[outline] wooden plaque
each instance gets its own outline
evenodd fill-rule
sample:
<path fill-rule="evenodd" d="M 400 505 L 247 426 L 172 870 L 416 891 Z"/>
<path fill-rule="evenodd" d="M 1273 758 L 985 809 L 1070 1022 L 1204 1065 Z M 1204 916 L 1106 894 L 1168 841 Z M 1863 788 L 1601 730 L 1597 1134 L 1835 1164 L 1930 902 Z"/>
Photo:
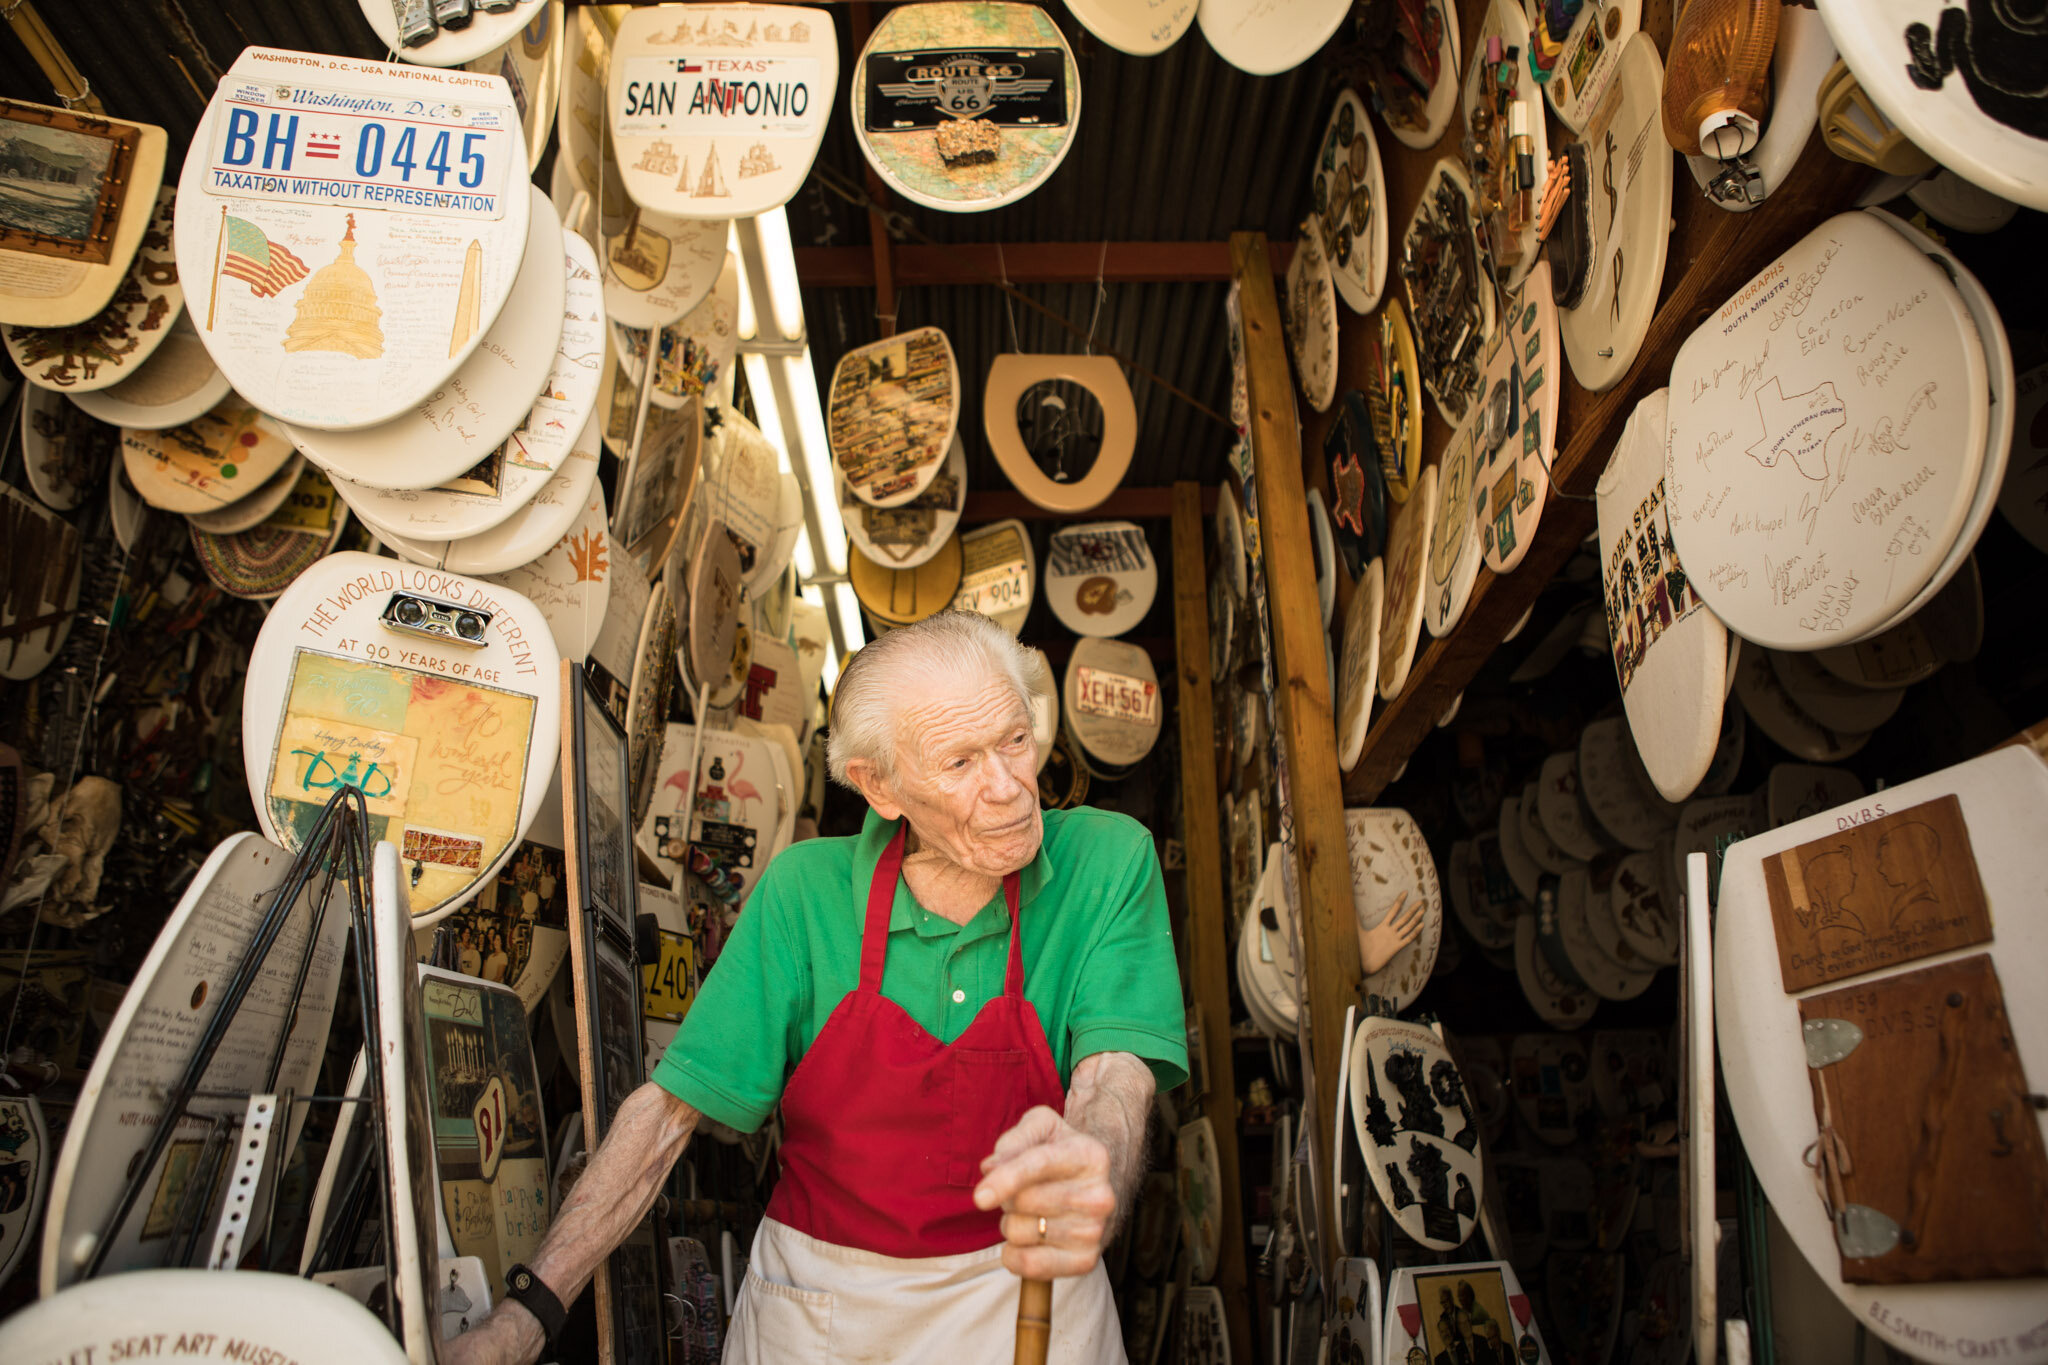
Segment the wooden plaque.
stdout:
<path fill-rule="evenodd" d="M 1950 795 L 1852 826 L 1763 860 L 1785 989 L 1792 992 L 1991 939 L 1990 916 L 1958 797 Z"/>
<path fill-rule="evenodd" d="M 2048 1160 L 1990 954 L 1980 954 L 1800 1000 L 1823 1157 L 1822 1171 L 1833 1209 L 1843 1280 L 1850 1283 L 1905 1283 L 2032 1276 L 2048 1273 Z"/>

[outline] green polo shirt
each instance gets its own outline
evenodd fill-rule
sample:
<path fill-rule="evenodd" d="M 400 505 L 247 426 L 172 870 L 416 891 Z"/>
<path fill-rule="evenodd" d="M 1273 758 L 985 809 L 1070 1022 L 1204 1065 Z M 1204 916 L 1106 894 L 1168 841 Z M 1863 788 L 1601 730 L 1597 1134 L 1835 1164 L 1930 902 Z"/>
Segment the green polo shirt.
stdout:
<path fill-rule="evenodd" d="M 867 894 L 880 855 L 897 826 L 869 812 L 860 836 L 806 840 L 779 854 L 761 878 L 674 1040 L 652 1074 L 655 1082 L 705 1114 L 743 1132 L 755 1131 L 777 1106 L 787 1079 L 843 997 L 858 987 Z M 1126 1051 L 1147 1061 L 1162 1091 L 1186 1079 L 1184 1012 L 1159 863 L 1148 831 L 1126 815 L 1084 807 L 1045 813 L 1041 850 L 1020 875 L 1025 993 L 1043 1024 L 1063 1085 L 1078 1062 L 1099 1052 Z M 1011 919 L 1000 891 L 963 926 L 923 910 L 899 877 L 891 917 L 882 992 L 945 1043 L 957 1038 L 1004 985 Z"/>

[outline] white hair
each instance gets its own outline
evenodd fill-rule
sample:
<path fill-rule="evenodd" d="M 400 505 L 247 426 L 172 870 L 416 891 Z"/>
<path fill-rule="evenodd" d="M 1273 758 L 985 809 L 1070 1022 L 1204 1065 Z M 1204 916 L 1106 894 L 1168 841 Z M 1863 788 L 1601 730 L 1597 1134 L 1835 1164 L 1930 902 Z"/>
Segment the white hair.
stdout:
<path fill-rule="evenodd" d="M 858 759 L 873 763 L 884 777 L 892 775 L 897 737 L 896 716 L 903 701 L 920 696 L 919 681 L 935 677 L 987 676 L 1009 684 L 1028 711 L 1030 704 L 1032 663 L 1027 650 L 1002 626 L 980 613 L 947 609 L 906 627 L 895 629 L 869 642 L 847 662 L 832 697 L 827 757 L 831 778 L 848 787 L 847 764 Z"/>

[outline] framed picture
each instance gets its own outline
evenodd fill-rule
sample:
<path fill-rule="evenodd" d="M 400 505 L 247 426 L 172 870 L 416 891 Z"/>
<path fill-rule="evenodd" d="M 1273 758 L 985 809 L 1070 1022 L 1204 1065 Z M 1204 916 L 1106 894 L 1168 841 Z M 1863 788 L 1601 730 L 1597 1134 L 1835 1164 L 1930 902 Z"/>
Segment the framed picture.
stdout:
<path fill-rule="evenodd" d="M 609 1282 L 610 1315 L 599 1314 L 600 1358 L 612 1365 L 662 1365 L 666 1360 L 666 1327 L 662 1299 L 662 1259 L 654 1215 L 647 1216 L 597 1271 L 600 1282 Z"/>
<path fill-rule="evenodd" d="M 594 1132 L 599 1142 L 607 1135 L 621 1103 L 646 1078 L 642 1032 L 641 997 L 638 968 L 631 948 L 617 944 L 601 933 L 593 933 L 593 958 L 596 969 L 583 1022 L 592 1043 L 581 1057 L 586 1091 L 594 1091 L 594 1105 L 586 1100 L 586 1122 L 586 1132 Z"/>
<path fill-rule="evenodd" d="M 592 918 L 573 939 L 582 949 L 572 954 L 584 1128 L 592 1149 L 607 1136 L 622 1102 L 645 1076 L 638 972 L 631 947 L 615 943 Z M 652 1214 L 596 1271 L 592 1285 L 599 1336 L 599 1357 L 603 1365 L 658 1365 L 663 1359 L 663 1333 L 654 1222 Z"/>
<path fill-rule="evenodd" d="M 563 851 L 528 840 L 472 901 L 441 923 L 455 936 L 458 968 L 465 975 L 512 987 L 529 1013 L 538 1007 L 568 954 L 569 897 Z"/>
<path fill-rule="evenodd" d="M 695 480 L 702 445 L 703 425 L 701 401 L 693 396 L 676 410 L 651 405 L 638 450 L 625 474 L 613 527 L 614 540 L 635 557 L 654 551 L 644 562 L 655 567 L 665 562 L 670 545 L 682 522 L 687 495 Z"/>
<path fill-rule="evenodd" d="M 97 265 L 110 264 L 113 243 L 140 138 L 140 128 L 55 109 L 0 100 L 0 248 Z"/>
<path fill-rule="evenodd" d="M 570 900 L 578 918 L 589 916 L 622 942 L 632 943 L 637 907 L 637 883 L 629 815 L 631 808 L 627 735 L 576 664 L 563 661 L 564 732 L 568 736 L 562 780 Z M 582 935 L 572 923 L 572 944 Z"/>
<path fill-rule="evenodd" d="M 1420 1314 L 1422 1333 L 1430 1361 L 1509 1360 L 1516 1350 L 1517 1322 L 1510 1309 L 1508 1288 L 1499 1269 L 1488 1267 L 1463 1267 L 1448 1273 L 1415 1275 L 1415 1305 Z"/>

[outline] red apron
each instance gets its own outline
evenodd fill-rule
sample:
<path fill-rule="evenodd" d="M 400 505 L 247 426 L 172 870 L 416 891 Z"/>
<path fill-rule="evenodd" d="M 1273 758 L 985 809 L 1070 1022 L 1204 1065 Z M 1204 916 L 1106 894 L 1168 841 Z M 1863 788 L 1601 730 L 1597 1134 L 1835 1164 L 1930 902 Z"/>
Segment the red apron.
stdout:
<path fill-rule="evenodd" d="M 986 1004 L 955 1043 L 942 1044 L 881 991 L 890 920 L 903 857 L 904 829 L 900 826 L 880 857 L 869 891 L 859 986 L 841 1000 L 793 1073 L 782 1096 L 781 1174 L 767 1216 L 823 1242 L 897 1258 L 924 1258 L 983 1250 L 1001 1241 L 1000 1211 L 978 1211 L 970 1197 L 998 1137 L 1037 1104 L 1063 1112 L 1064 1092 L 1043 1026 L 1023 992 L 1018 875 L 1004 878 L 1004 894 L 1012 922 L 1004 993 Z"/>

